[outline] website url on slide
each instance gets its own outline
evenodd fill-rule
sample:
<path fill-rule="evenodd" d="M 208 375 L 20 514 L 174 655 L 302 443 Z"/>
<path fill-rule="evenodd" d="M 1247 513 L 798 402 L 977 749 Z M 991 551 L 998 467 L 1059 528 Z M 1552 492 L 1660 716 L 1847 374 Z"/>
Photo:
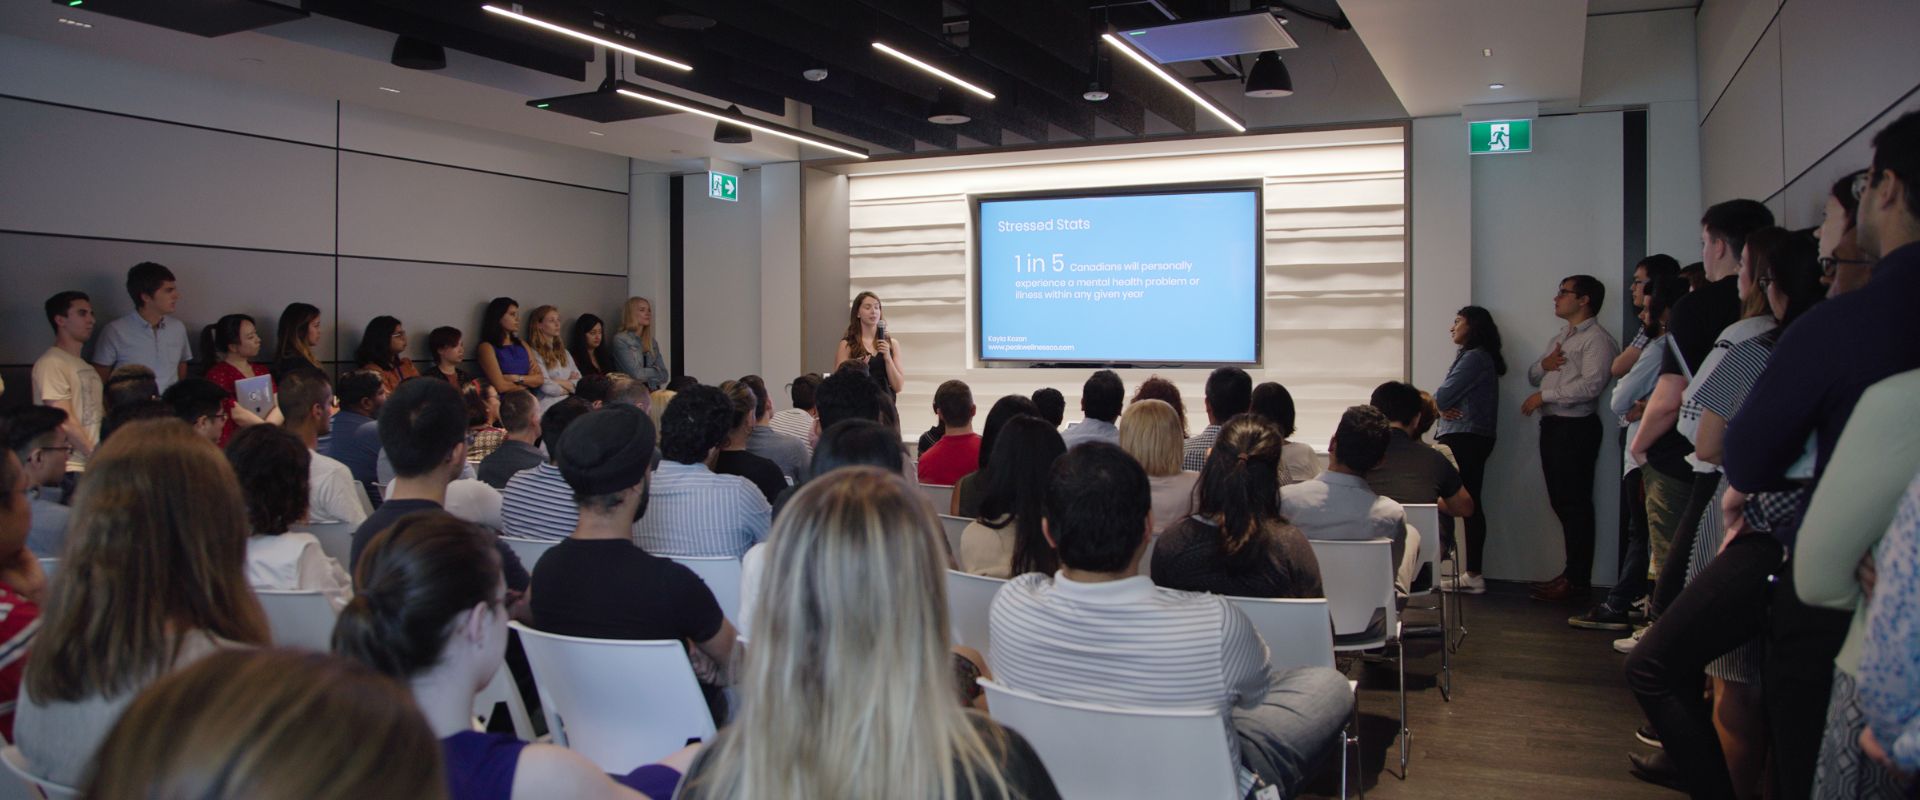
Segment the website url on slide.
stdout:
<path fill-rule="evenodd" d="M 1076 345 L 1055 345 L 1027 343 L 1025 336 L 987 336 L 986 350 L 990 352 L 1071 352 L 1076 349 Z"/>

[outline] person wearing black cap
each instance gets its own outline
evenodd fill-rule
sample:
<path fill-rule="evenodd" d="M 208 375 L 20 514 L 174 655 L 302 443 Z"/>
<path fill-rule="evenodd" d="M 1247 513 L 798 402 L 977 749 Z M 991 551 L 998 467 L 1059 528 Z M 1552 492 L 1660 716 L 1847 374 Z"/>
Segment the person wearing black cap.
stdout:
<path fill-rule="evenodd" d="M 691 641 L 697 646 L 696 675 L 724 674 L 737 636 L 708 587 L 687 567 L 643 550 L 631 538 L 632 527 L 646 512 L 656 435 L 649 416 L 634 406 L 616 405 L 591 412 L 573 421 L 558 444 L 560 471 L 573 493 L 579 519 L 570 537 L 554 546 L 535 564 L 531 605 L 534 628 L 555 634 L 603 639 Z M 725 701 L 718 686 L 703 678 L 701 686 L 716 720 L 727 719 Z M 711 661 L 719 670 L 704 669 L 702 661 Z"/>

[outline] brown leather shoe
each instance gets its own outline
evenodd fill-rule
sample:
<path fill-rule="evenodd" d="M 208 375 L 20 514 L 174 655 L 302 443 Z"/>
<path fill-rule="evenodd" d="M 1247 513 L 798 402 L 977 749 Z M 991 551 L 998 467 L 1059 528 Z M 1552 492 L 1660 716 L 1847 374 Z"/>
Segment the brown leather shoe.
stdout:
<path fill-rule="evenodd" d="M 1575 595 L 1574 589 L 1565 577 L 1561 576 L 1543 584 L 1539 584 L 1530 595 L 1533 600 L 1552 603 L 1564 603 L 1573 599 Z"/>

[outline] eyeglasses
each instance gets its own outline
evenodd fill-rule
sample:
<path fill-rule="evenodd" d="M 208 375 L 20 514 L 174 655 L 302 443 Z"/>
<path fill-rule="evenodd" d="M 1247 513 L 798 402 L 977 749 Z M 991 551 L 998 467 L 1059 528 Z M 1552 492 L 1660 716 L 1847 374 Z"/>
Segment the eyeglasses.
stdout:
<path fill-rule="evenodd" d="M 1857 202 L 1864 194 L 1865 190 L 1869 184 L 1869 179 L 1871 176 L 1871 171 L 1862 171 L 1853 179 L 1850 189 L 1853 199 Z"/>
<path fill-rule="evenodd" d="M 1762 275 L 1757 277 L 1754 281 L 1756 288 L 1763 292 L 1767 291 L 1775 279 L 1770 275 Z"/>
<path fill-rule="evenodd" d="M 1575 290 L 1567 289 L 1561 289 L 1556 292 L 1556 297 L 1563 296 L 1572 296 L 1577 294 Z"/>
<path fill-rule="evenodd" d="M 1637 286 L 1648 285 L 1653 281 L 1649 278 L 1639 278 L 1632 281 L 1631 286 Z"/>
<path fill-rule="evenodd" d="M 76 448 L 71 445 L 58 445 L 56 446 L 48 446 L 36 448 L 35 453 L 52 451 L 67 454 L 71 454 Z"/>
<path fill-rule="evenodd" d="M 1863 265 L 1873 263 L 1869 260 L 1857 259 L 1847 259 L 1828 256 L 1819 258 L 1818 262 L 1824 276 L 1833 276 L 1837 270 L 1838 265 L 1845 264 Z"/>

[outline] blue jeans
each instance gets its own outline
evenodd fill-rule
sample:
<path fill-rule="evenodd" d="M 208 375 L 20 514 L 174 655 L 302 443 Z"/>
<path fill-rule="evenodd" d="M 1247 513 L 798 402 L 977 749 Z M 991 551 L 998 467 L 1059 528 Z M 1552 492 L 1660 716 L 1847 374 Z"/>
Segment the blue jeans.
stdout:
<path fill-rule="evenodd" d="M 1326 758 L 1341 746 L 1341 731 L 1353 712 L 1354 698 L 1346 677 L 1331 668 L 1307 667 L 1272 673 L 1268 692 L 1261 705 L 1253 709 L 1234 709 L 1232 715 L 1233 727 L 1239 738 L 1242 763 L 1270 784 L 1279 788 L 1282 797 L 1296 797 Z"/>

